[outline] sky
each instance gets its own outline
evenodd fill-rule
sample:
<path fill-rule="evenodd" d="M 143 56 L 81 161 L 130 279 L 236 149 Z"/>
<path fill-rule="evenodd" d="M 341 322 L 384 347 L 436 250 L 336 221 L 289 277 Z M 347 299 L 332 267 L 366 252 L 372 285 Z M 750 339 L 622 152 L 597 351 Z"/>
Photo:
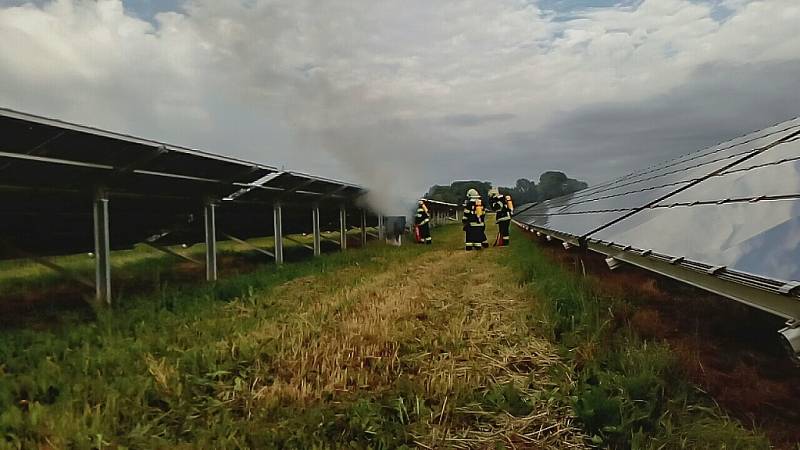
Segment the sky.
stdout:
<path fill-rule="evenodd" d="M 460 179 L 481 179 L 512 186 L 517 178 L 536 178 L 545 170 L 560 170 L 592 184 L 800 115 L 800 3 L 796 0 L 335 0 L 0 0 L 0 106 L 194 147 L 289 169 L 361 183 L 374 191 L 378 203 L 405 201 L 425 191 L 429 185 Z"/>

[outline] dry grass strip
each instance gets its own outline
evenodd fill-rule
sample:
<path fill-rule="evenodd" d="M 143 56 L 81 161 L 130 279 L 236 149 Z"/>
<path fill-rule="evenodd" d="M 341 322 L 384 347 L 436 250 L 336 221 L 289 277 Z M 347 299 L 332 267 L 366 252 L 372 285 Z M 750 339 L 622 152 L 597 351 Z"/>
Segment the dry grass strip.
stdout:
<path fill-rule="evenodd" d="M 447 251 L 434 251 L 392 270 L 366 276 L 356 284 L 333 290 L 320 285 L 313 277 L 292 281 L 273 294 L 296 302 L 298 310 L 277 327 L 273 322 L 239 339 L 277 347 L 277 358 L 260 362 L 246 392 L 230 393 L 249 408 L 282 405 L 308 405 L 356 393 L 378 395 L 389 390 L 401 376 L 424 388 L 426 403 L 439 405 L 414 432 L 417 445 L 426 448 L 486 448 L 500 442 L 511 448 L 584 448 L 582 436 L 573 427 L 568 409 L 546 398 L 546 393 L 556 388 L 549 380 L 549 370 L 561 362 L 548 342 L 530 336 L 525 320 L 526 302 L 531 301 L 513 279 L 494 262 L 498 254 L 479 255 Z M 487 409 L 478 402 L 454 405 L 453 398 L 478 397 L 497 386 L 510 384 L 534 403 L 531 413 L 521 417 Z M 350 270 L 342 276 L 358 276 L 358 271 Z"/>

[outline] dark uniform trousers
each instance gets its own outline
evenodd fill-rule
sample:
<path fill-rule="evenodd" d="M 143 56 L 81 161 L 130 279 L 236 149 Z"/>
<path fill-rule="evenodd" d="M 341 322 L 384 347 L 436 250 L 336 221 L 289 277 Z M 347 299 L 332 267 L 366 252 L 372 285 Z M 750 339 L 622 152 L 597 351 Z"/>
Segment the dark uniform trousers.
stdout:
<path fill-rule="evenodd" d="M 474 250 L 480 250 L 488 247 L 488 243 L 485 232 L 485 224 L 484 219 L 485 215 L 482 212 L 481 199 L 468 199 L 464 204 L 464 215 L 463 219 L 464 223 L 465 239 L 465 250 L 469 251 Z"/>
<path fill-rule="evenodd" d="M 510 205 L 510 197 L 496 196 L 492 200 L 492 208 L 497 212 L 496 220 L 499 230 L 499 236 L 500 238 L 496 244 L 500 246 L 508 246 L 510 243 L 510 238 L 509 231 L 512 213 L 513 211 Z"/>
<path fill-rule="evenodd" d="M 510 243 L 510 235 L 509 231 L 510 225 L 510 220 L 504 220 L 497 222 L 501 239 L 500 246 L 508 246 Z"/>
<path fill-rule="evenodd" d="M 432 244 L 432 239 L 430 231 L 430 214 L 426 210 L 421 207 L 420 206 L 417 210 L 415 218 L 415 223 L 419 229 L 420 237 L 420 243 Z"/>
<path fill-rule="evenodd" d="M 432 239 L 430 229 L 430 224 L 431 223 L 427 222 L 419 226 L 420 236 L 421 242 L 428 244 L 432 244 Z"/>

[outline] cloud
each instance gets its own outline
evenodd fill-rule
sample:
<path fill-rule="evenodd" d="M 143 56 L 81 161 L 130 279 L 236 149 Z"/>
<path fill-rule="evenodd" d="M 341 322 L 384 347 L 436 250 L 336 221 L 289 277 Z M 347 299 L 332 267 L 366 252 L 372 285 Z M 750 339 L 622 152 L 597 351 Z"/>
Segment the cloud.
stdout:
<path fill-rule="evenodd" d="M 574 167 L 577 175 L 596 182 L 623 174 L 621 168 L 634 169 L 713 145 L 800 115 L 800 91 L 794 88 L 800 69 L 800 61 L 784 61 L 762 64 L 713 63 L 698 68 L 685 83 L 665 93 L 638 101 L 608 102 L 589 106 L 568 112 L 551 121 L 544 131 L 533 133 L 510 133 L 505 140 L 510 152 L 519 149 L 516 157 L 522 159 L 528 154 L 536 153 L 539 163 L 551 168 Z"/>
<path fill-rule="evenodd" d="M 795 0 L 648 0 L 632 2 L 600 2 L 587 9 L 572 1 L 460 0 L 390 2 L 286 0 L 189 0 L 177 12 L 161 12 L 146 20 L 117 0 L 59 0 L 0 7 L 0 72 L 0 105 L 171 141 L 272 164 L 360 182 L 375 190 L 383 203 L 408 202 L 431 184 L 478 177 L 508 183 L 554 168 L 597 182 L 728 136 L 736 135 L 798 113 L 792 80 L 797 80 L 800 38 L 796 31 L 800 10 Z"/>
<path fill-rule="evenodd" d="M 442 121 L 444 124 L 459 127 L 472 127 L 495 122 L 501 122 L 510 120 L 516 117 L 514 114 L 502 113 L 496 114 L 455 114 L 444 117 Z"/>

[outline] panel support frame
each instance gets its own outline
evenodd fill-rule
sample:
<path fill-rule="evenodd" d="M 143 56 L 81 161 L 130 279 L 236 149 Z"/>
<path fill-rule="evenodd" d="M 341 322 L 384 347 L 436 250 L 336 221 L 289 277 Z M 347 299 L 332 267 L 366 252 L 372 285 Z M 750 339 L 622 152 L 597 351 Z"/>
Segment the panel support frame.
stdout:
<path fill-rule="evenodd" d="M 346 207 L 341 204 L 339 214 L 340 236 L 340 240 L 339 244 L 342 251 L 347 251 L 347 216 Z"/>
<path fill-rule="evenodd" d="M 382 241 L 385 239 L 385 232 L 384 217 L 383 213 L 378 212 L 378 239 Z"/>
<path fill-rule="evenodd" d="M 321 243 L 320 214 L 319 204 L 314 204 L 312 208 L 312 223 L 313 245 L 312 249 L 315 257 L 321 256 Z"/>
<path fill-rule="evenodd" d="M 93 206 L 93 218 L 95 257 L 95 298 L 99 303 L 103 303 L 109 306 L 112 304 L 111 285 L 110 219 L 109 216 L 109 198 L 106 192 L 99 188 L 95 195 Z"/>
<path fill-rule="evenodd" d="M 206 281 L 212 282 L 217 281 L 218 277 L 217 256 L 216 220 L 216 205 L 212 202 L 207 202 L 204 206 L 204 221 L 205 235 L 206 253 L 205 257 L 206 275 Z"/>
<path fill-rule="evenodd" d="M 362 248 L 366 246 L 368 241 L 367 226 L 367 212 L 365 209 L 361 209 L 360 224 L 361 244 Z"/>
<path fill-rule="evenodd" d="M 203 262 L 186 255 L 184 255 L 166 246 L 161 245 L 154 242 L 144 242 L 143 244 L 149 247 L 164 253 L 175 257 L 189 262 L 199 266 L 204 266 Z"/>
<path fill-rule="evenodd" d="M 259 247 L 245 240 L 231 235 L 223 232 L 219 233 L 227 239 L 231 240 L 244 246 L 251 249 L 268 256 L 272 258 L 276 257 L 274 253 L 267 250 Z"/>
<path fill-rule="evenodd" d="M 693 270 L 678 264 L 673 264 L 669 261 L 664 261 L 594 241 L 586 241 L 581 243 L 579 238 L 548 230 L 540 230 L 536 227 L 527 226 L 532 230 L 540 231 L 562 241 L 581 246 L 587 249 L 614 259 L 681 282 L 729 299 L 789 320 L 800 320 L 800 299 L 793 296 L 779 294 L 724 279 L 704 271 Z M 520 225 L 516 220 L 515 224 Z"/>
<path fill-rule="evenodd" d="M 273 204 L 274 246 L 274 257 L 276 265 L 282 265 L 284 262 L 283 234 L 282 225 L 282 207 L 280 201 Z"/>

